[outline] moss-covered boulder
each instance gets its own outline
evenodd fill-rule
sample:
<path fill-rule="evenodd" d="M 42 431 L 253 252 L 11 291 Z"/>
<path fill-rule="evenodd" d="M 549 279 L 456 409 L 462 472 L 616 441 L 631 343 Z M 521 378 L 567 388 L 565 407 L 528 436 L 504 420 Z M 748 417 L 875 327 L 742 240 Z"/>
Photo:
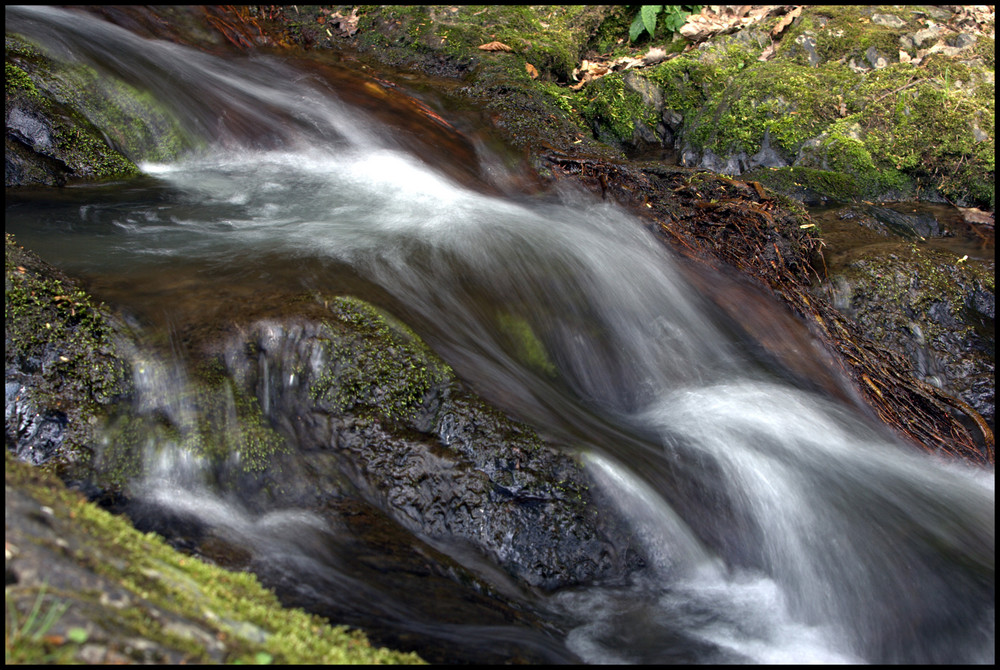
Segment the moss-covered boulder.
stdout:
<path fill-rule="evenodd" d="M 276 31 L 293 41 L 321 48 L 350 45 L 385 63 L 466 79 L 468 93 L 487 106 L 495 123 L 518 145 L 536 151 L 549 148 L 595 155 L 647 154 L 659 145 L 686 165 L 749 178 L 808 201 L 923 198 L 993 209 L 995 176 L 994 53 L 992 13 L 918 6 L 805 6 L 790 24 L 780 11 L 766 14 L 762 20 L 735 23 L 695 45 L 661 27 L 650 40 L 627 41 L 630 11 L 620 8 L 522 7 L 425 7 L 383 6 L 354 9 L 343 7 L 263 12 L 278 21 Z M 599 76 L 583 77 L 585 58 Z"/>
<path fill-rule="evenodd" d="M 750 173 L 749 177 L 779 188 L 804 185 L 830 200 L 928 197 L 993 208 L 995 171 L 993 40 L 989 26 L 965 25 L 939 26 L 930 37 L 926 26 L 954 20 L 950 12 L 930 20 L 931 8 L 896 7 L 881 14 L 875 7 L 806 6 L 773 48 L 767 32 L 778 17 L 732 35 L 712 39 L 694 50 L 639 72 L 663 89 L 663 114 L 675 118 L 677 148 L 685 164 L 734 174 Z"/>
<path fill-rule="evenodd" d="M 5 461 L 6 619 L 5 651 L 7 663 L 310 663 L 421 663 L 416 655 L 372 647 L 362 633 L 334 626 L 317 616 L 286 608 L 249 573 L 228 571 L 172 549 L 162 538 L 135 530 L 126 518 L 115 516 L 88 502 L 49 474 L 13 459 L 8 451 Z"/>
<path fill-rule="evenodd" d="M 132 392 L 132 370 L 129 358 L 130 338 L 127 326 L 105 306 L 96 302 L 72 280 L 15 242 L 9 233 L 5 240 L 5 443 L 20 459 L 36 464 L 50 463 L 71 478 L 88 478 L 99 439 L 99 430 L 118 403 L 127 400 Z"/>
<path fill-rule="evenodd" d="M 267 474 L 288 499 L 314 505 L 350 489 L 416 535 L 444 543 L 469 543 L 516 578 L 547 589 L 623 576 L 643 563 L 623 527 L 596 499 L 581 465 L 570 455 L 543 442 L 531 428 L 512 420 L 463 388 L 452 371 L 407 328 L 377 308 L 351 297 L 330 300 L 330 317 L 320 321 L 270 320 L 249 325 L 218 354 L 240 386 L 258 398 L 269 421 L 304 453 L 322 452 L 330 457 L 312 460 L 313 475 L 303 475 L 300 467 L 279 458 L 280 468 Z"/>
<path fill-rule="evenodd" d="M 184 145 L 179 124 L 152 95 L 122 81 L 99 75 L 94 68 L 78 63 L 70 64 L 48 54 L 23 37 L 8 33 L 5 38 L 5 93 L 6 134 L 5 186 L 49 185 L 62 186 L 69 180 L 93 180 L 126 178 L 140 174 L 136 163 L 143 160 L 165 160 L 176 156 Z"/>

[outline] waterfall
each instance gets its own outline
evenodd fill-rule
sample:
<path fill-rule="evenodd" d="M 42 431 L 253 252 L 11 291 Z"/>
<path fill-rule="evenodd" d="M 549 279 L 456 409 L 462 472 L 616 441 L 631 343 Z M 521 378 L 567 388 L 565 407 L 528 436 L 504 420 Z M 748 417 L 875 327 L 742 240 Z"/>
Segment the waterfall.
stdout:
<path fill-rule="evenodd" d="M 453 624 L 441 638 L 529 639 L 549 657 L 605 662 L 994 662 L 994 493 L 992 472 L 964 468 L 915 452 L 845 402 L 784 381 L 787 377 L 726 326 L 726 318 L 687 281 L 681 263 L 627 212 L 568 187 L 539 194 L 512 194 L 487 151 L 455 130 L 433 130 L 470 149 L 474 163 L 443 166 L 444 155 L 415 154 L 411 140 L 340 98 L 337 87 L 364 87 L 343 79 L 334 85 L 294 63 L 262 54 L 226 58 L 139 36 L 87 15 L 60 8 L 7 9 L 7 28 L 39 41 L 58 58 L 76 60 L 152 91 L 190 133 L 190 150 L 173 162 L 142 162 L 146 181 L 70 191 L 57 203 L 39 207 L 29 199 L 7 209 L 7 229 L 65 270 L 102 280 L 120 303 L 155 317 L 200 294 L 202 310 L 216 310 L 243 285 L 251 295 L 277 285 L 293 290 L 327 292 L 358 284 L 374 288 L 475 389 L 561 444 L 572 445 L 610 502 L 619 508 L 651 559 L 647 569 L 627 584 L 598 585 L 525 598 L 526 607 L 566 632 L 556 647 L 508 627 Z M 392 604 L 338 567 L 350 557 L 336 548 L 341 536 L 303 510 L 258 517 L 193 476 L 200 466 L 160 443 L 147 486 L 151 500 L 217 526 L 233 543 L 257 537 L 261 560 L 292 553 L 329 573 L 328 589 L 353 588 L 386 618 L 430 636 L 418 613 Z M 147 361 L 137 376 L 140 402 L 185 426 L 194 423 L 181 361 Z M 276 391 L 265 385 L 264 406 L 270 412 Z"/>

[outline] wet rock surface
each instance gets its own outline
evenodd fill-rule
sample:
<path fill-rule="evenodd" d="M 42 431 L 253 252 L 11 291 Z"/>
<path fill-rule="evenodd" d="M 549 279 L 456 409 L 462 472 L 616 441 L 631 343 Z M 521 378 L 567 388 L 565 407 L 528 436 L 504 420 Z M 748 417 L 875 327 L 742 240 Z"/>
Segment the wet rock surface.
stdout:
<path fill-rule="evenodd" d="M 113 405 L 128 398 L 132 392 L 131 365 L 128 361 L 129 334 L 126 325 L 106 307 L 97 303 L 73 281 L 31 252 L 21 247 L 8 234 L 5 244 L 5 444 L 21 459 L 37 465 L 54 461 L 67 468 L 67 476 L 85 476 L 89 470 L 100 424 Z"/>
<path fill-rule="evenodd" d="M 517 579 L 547 589 L 621 577 L 644 562 L 617 520 L 595 500 L 581 466 L 569 455 L 541 441 L 531 429 L 508 418 L 462 388 L 451 371 L 402 325 L 359 300 L 337 299 L 328 322 L 267 322 L 250 325 L 247 340 L 228 346 L 223 356 L 237 383 L 257 396 L 266 417 L 305 451 L 334 455 L 310 461 L 313 469 L 323 463 L 334 471 L 316 471 L 309 477 L 315 488 L 308 492 L 297 475 L 276 486 L 320 504 L 331 493 L 323 483 L 345 479 L 369 503 L 418 536 L 445 542 L 468 542 Z"/>
<path fill-rule="evenodd" d="M 995 266 L 990 249 L 993 242 L 982 237 L 992 230 L 971 228 L 962 233 L 956 220 L 940 222 L 934 215 L 944 216 L 945 210 L 906 213 L 878 206 L 840 207 L 823 215 L 824 226 L 829 229 L 827 253 L 829 276 L 816 290 L 857 323 L 873 341 L 904 356 L 914 377 L 960 398 L 976 410 L 991 427 L 995 425 L 994 373 L 995 359 Z"/>

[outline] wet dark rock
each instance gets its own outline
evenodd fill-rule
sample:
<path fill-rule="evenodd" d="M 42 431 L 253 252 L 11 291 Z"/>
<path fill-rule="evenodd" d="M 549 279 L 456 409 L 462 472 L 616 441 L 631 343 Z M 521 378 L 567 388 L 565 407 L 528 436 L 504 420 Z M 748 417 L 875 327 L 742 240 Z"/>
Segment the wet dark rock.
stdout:
<path fill-rule="evenodd" d="M 902 213 L 888 207 L 874 206 L 866 206 L 864 211 L 880 224 L 884 225 L 888 232 L 899 236 L 905 239 L 915 239 L 939 236 L 942 232 L 939 224 L 933 216 L 925 213 L 911 214 Z M 877 224 L 873 227 L 877 228 Z"/>
<path fill-rule="evenodd" d="M 313 454 L 307 474 L 298 466 L 270 474 L 292 499 L 315 504 L 351 488 L 406 529 L 435 542 L 469 544 L 519 580 L 546 589 L 617 578 L 643 564 L 619 522 L 598 504 L 582 469 L 574 459 L 542 441 L 530 428 L 514 421 L 463 389 L 451 371 L 402 325 L 363 302 L 343 299 L 335 301 L 330 321 L 258 322 L 245 329 L 246 336 L 226 345 L 222 358 L 238 383 L 256 395 L 267 417 L 305 451 Z"/>
<path fill-rule="evenodd" d="M 904 355 L 915 377 L 960 398 L 974 409 L 992 426 L 995 422 L 994 386 L 995 310 L 994 263 L 985 261 L 968 260 L 960 264 L 952 254 L 922 249 L 911 244 L 882 244 L 860 249 L 852 254 L 850 262 L 832 277 L 826 288 L 843 311 L 857 322 L 874 342 Z"/>
<path fill-rule="evenodd" d="M 97 304 L 70 279 L 32 253 L 18 246 L 8 234 L 6 239 L 5 284 L 5 443 L 20 459 L 36 464 L 53 462 L 82 476 L 89 469 L 97 436 L 96 428 L 117 402 L 126 400 L 131 392 L 131 366 L 127 359 L 128 335 L 125 325 L 105 307 Z"/>

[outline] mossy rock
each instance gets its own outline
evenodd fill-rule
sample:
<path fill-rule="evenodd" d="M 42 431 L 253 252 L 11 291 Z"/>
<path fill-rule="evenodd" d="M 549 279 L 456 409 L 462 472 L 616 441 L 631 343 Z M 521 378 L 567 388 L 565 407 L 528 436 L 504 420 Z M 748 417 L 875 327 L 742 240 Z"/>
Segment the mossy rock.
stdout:
<path fill-rule="evenodd" d="M 358 495 L 412 533 L 438 542 L 469 542 L 517 579 L 545 589 L 620 577 L 642 563 L 612 511 L 596 503 L 588 477 L 572 455 L 543 442 L 533 429 L 510 418 L 470 392 L 415 333 L 386 312 L 354 297 L 319 298 L 329 311 L 329 317 L 269 319 L 247 324 L 215 350 L 242 392 L 255 394 L 268 421 L 297 445 L 300 453 L 280 460 L 282 469 L 269 472 L 286 503 L 292 499 L 316 506 L 335 496 Z M 520 338 L 540 366 L 546 363 L 528 335 L 511 322 L 512 336 Z"/>
<path fill-rule="evenodd" d="M 919 197 L 993 209 L 995 145 L 993 65 L 977 55 L 991 39 L 980 34 L 974 44 L 947 56 L 944 52 L 924 55 L 919 65 L 900 61 L 898 53 L 919 27 L 920 8 L 889 8 L 884 11 L 900 16 L 899 22 L 873 21 L 868 7 L 807 7 L 783 37 L 775 55 L 764 63 L 759 59 L 768 41 L 730 37 L 716 38 L 700 49 L 639 72 L 662 87 L 665 110 L 684 118 L 677 132 L 678 149 L 684 149 L 686 164 L 716 169 L 723 164 L 737 170 L 804 168 L 843 175 L 848 179 L 812 179 L 811 187 L 830 199 L 899 199 Z M 753 160 L 766 141 L 779 153 L 785 164 L 761 165 Z M 770 183 L 779 187 L 790 179 L 778 175 Z M 868 66 L 875 52 L 888 56 Z"/>
<path fill-rule="evenodd" d="M 11 234 L 5 238 L 5 358 L 6 401 L 5 442 L 22 459 L 38 464 L 49 462 L 85 478 L 92 466 L 99 426 L 132 394 L 132 371 L 128 356 L 130 336 L 126 325 L 105 306 L 96 302 L 74 282 L 31 252 L 17 245 Z"/>
<path fill-rule="evenodd" d="M 63 62 L 51 57 L 23 37 L 7 34 L 5 41 L 7 152 L 5 182 L 8 187 L 37 184 L 61 186 L 69 180 L 97 180 L 126 178 L 140 174 L 136 162 L 170 160 L 192 144 L 185 137 L 178 122 L 152 94 L 118 80 L 102 76 L 90 66 Z"/>
<path fill-rule="evenodd" d="M 571 72 L 577 65 L 593 34 L 608 14 L 608 8 L 581 6 L 557 6 L 535 7 L 508 5 L 486 6 L 387 6 L 362 8 L 359 38 L 362 46 L 411 50 L 413 59 L 429 54 L 459 61 L 486 59 L 494 56 L 478 49 L 480 45 L 495 42 L 505 44 L 525 62 L 531 63 L 536 69 L 559 81 L 567 81 Z"/>
<path fill-rule="evenodd" d="M 6 644 L 8 663 L 204 663 L 413 664 L 423 662 L 417 655 L 373 647 L 361 632 L 348 630 L 297 609 L 287 609 L 249 573 L 228 571 L 172 549 L 162 538 L 135 530 L 126 518 L 110 514 L 69 491 L 54 477 L 13 459 L 8 452 L 5 463 L 7 572 L 6 597 L 9 617 Z M 53 619 L 43 632 L 40 622 L 51 614 Z"/>
<path fill-rule="evenodd" d="M 905 356 L 915 377 L 955 395 L 970 405 L 992 425 L 995 421 L 994 379 L 995 319 L 995 265 L 991 262 L 970 259 L 960 262 L 951 254 L 926 249 L 915 243 L 886 243 L 854 251 L 844 268 L 830 279 L 824 290 L 830 294 L 835 304 L 858 323 L 873 341 Z"/>

